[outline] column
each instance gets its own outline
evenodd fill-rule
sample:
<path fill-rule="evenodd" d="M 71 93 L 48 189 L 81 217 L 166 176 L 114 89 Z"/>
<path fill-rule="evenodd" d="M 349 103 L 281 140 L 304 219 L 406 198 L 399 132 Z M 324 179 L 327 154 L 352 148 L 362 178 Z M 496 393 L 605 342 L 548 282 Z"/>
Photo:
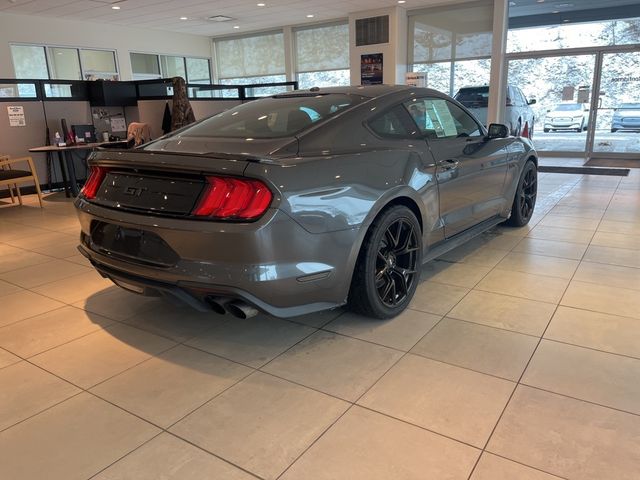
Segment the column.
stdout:
<path fill-rule="evenodd" d="M 493 26 L 492 47 L 489 95 L 487 119 L 487 126 L 491 123 L 504 123 L 506 97 L 507 76 L 505 59 L 508 27 L 508 0 L 494 0 Z"/>

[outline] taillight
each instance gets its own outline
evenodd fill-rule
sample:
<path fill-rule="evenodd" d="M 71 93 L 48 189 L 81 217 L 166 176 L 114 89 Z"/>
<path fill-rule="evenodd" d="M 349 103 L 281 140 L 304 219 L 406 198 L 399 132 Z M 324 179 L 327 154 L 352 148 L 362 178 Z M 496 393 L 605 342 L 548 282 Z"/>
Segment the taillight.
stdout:
<path fill-rule="evenodd" d="M 98 190 L 104 179 L 108 170 L 107 168 L 98 166 L 91 166 L 89 176 L 84 185 L 81 191 L 81 193 L 85 198 L 90 199 L 94 199 L 96 195 Z"/>
<path fill-rule="evenodd" d="M 207 185 L 197 205 L 193 211 L 193 215 L 226 219 L 254 219 L 264 214 L 272 201 L 272 193 L 265 184 L 258 180 L 227 177 L 207 177 Z"/>

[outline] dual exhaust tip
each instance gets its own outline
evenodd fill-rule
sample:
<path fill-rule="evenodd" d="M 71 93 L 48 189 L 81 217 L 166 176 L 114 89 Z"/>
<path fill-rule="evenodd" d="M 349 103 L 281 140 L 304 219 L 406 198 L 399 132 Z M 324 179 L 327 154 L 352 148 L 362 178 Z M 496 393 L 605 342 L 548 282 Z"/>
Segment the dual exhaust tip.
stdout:
<path fill-rule="evenodd" d="M 251 318 L 258 314 L 258 310 L 245 302 L 238 300 L 233 300 L 228 298 L 222 297 L 207 296 L 205 299 L 207 303 L 215 313 L 221 314 L 229 313 L 237 318 L 244 319 Z"/>

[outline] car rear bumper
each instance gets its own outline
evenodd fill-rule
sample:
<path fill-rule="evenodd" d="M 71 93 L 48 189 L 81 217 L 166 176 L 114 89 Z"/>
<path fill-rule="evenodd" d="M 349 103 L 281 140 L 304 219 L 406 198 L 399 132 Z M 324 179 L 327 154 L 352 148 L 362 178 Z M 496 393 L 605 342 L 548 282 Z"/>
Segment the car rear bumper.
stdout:
<path fill-rule="evenodd" d="M 102 274 L 125 288 L 144 294 L 170 294 L 200 309 L 207 309 L 207 298 L 212 296 L 244 301 L 270 314 L 281 317 L 289 317 L 344 305 L 347 299 L 354 259 L 353 252 L 359 229 L 311 235 L 281 210 L 272 209 L 256 223 L 228 223 L 166 218 L 119 211 L 91 204 L 81 198 L 75 202 L 82 229 L 80 250 Z M 100 225 L 116 226 L 119 232 L 140 232 L 142 240 L 131 243 L 131 238 L 124 236 L 120 245 L 110 244 L 95 233 Z M 148 237 L 154 240 L 154 249 L 144 251 L 142 244 L 149 244 Z M 158 261 L 148 254 L 150 250 Z"/>

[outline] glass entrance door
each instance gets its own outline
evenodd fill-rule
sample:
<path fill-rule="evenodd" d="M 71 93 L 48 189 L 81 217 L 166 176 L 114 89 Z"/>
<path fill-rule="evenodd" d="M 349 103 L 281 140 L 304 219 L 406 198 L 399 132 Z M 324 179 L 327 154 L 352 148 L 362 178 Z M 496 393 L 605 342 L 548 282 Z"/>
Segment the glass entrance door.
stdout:
<path fill-rule="evenodd" d="M 510 59 L 508 65 L 508 84 L 517 87 L 531 100 L 537 101 L 529 107 L 533 110 L 534 120 L 534 132 L 532 139 L 538 152 L 560 152 L 585 154 L 587 144 L 587 129 L 589 121 L 589 110 L 596 59 L 596 54 L 545 56 L 530 58 L 518 58 Z M 507 105 L 507 114 L 511 108 Z"/>
<path fill-rule="evenodd" d="M 592 152 L 601 157 L 610 154 L 640 154 L 640 51 L 627 52 L 601 53 L 600 69 L 599 94 L 596 104 L 598 106 L 593 141 Z"/>

